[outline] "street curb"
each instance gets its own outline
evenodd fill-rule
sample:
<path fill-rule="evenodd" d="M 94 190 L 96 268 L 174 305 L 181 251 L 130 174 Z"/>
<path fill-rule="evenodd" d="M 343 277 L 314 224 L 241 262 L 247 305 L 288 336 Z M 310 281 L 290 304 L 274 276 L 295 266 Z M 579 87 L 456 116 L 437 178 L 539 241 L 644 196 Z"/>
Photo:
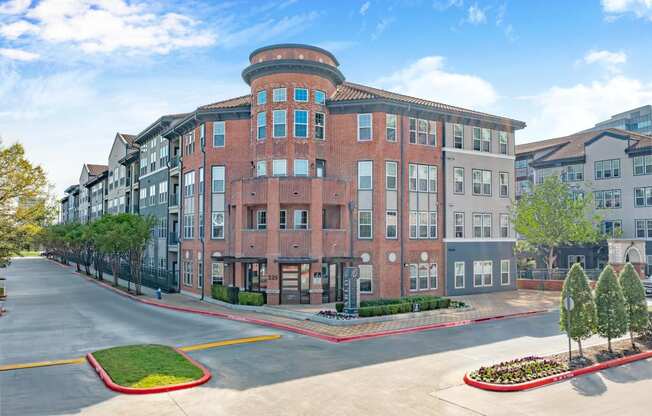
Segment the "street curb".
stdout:
<path fill-rule="evenodd" d="M 488 322 L 536 315 L 551 312 L 552 309 L 537 310 L 503 315 L 451 322 L 431 324 L 415 327 L 383 331 L 358 335 L 345 336 L 341 337 L 324 334 L 314 331 L 262 319 L 239 316 L 226 313 L 165 304 L 157 301 L 132 295 L 103 282 L 98 281 L 73 270 L 73 273 L 77 274 L 89 281 L 111 290 L 123 296 L 138 302 L 162 308 L 214 317 L 264 326 L 287 331 L 316 338 L 333 343 L 343 343 L 376 338 L 394 335 L 399 335 L 424 331 L 449 328 L 484 323 Z M 73 267 L 62 265 L 62 267 Z"/>
<path fill-rule="evenodd" d="M 515 392 L 533 389 L 587 374 L 618 366 L 628 364 L 637 361 L 652 358 L 652 351 L 647 351 L 603 362 L 586 367 L 539 379 L 528 382 L 508 385 L 504 385 L 484 382 L 471 379 L 466 373 L 463 379 L 467 385 L 483 390 L 499 392 Z"/>
<path fill-rule="evenodd" d="M 100 378 L 109 389 L 125 394 L 151 394 L 168 392 L 195 387 L 203 384 L 210 380 L 212 376 L 209 370 L 201 364 L 179 349 L 174 350 L 183 356 L 195 366 L 202 370 L 203 376 L 196 380 L 180 384 L 163 386 L 148 388 L 135 388 L 122 386 L 115 383 L 93 355 L 93 353 L 87 353 L 86 357 L 89 364 L 93 367 Z"/>

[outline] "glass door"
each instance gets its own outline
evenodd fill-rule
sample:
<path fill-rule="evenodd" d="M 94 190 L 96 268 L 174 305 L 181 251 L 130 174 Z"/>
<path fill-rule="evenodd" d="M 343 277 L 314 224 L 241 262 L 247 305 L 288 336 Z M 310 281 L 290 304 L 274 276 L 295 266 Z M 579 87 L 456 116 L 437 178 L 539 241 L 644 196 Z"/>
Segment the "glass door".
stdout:
<path fill-rule="evenodd" d="M 281 304 L 299 304 L 299 265 L 293 264 L 283 264 L 281 267 Z"/>
<path fill-rule="evenodd" d="M 299 289 L 300 293 L 300 304 L 310 304 L 310 295 L 309 291 L 310 285 L 310 264 L 301 264 L 300 271 L 301 269 L 300 278 L 300 285 Z"/>

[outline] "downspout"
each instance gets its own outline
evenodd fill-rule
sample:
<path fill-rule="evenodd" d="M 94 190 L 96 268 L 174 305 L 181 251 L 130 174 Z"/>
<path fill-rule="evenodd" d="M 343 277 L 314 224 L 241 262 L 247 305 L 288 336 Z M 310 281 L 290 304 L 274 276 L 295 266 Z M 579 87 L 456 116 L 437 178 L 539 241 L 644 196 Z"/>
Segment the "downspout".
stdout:
<path fill-rule="evenodd" d="M 446 189 L 447 185 L 446 176 L 446 152 L 442 150 L 441 155 L 442 160 L 441 165 L 442 172 L 441 173 L 442 179 L 441 193 L 443 202 L 441 212 L 438 211 L 437 216 L 438 220 L 443 213 L 443 229 L 440 233 L 441 237 L 443 253 L 443 277 L 444 275 L 443 283 L 444 295 L 448 295 L 448 281 L 447 276 L 448 272 L 447 263 L 448 252 L 446 244 L 443 240 L 447 235 L 447 216 L 448 210 L 446 204 Z M 442 122 L 442 130 L 441 149 L 445 148 L 446 138 L 445 118 Z"/>
<path fill-rule="evenodd" d="M 404 156 L 405 147 L 403 134 L 403 121 L 404 115 L 401 115 L 399 122 L 399 137 L 398 137 L 400 149 L 400 160 L 401 170 L 400 181 L 399 204 L 398 218 L 400 234 L 400 253 L 399 257 L 400 261 L 400 294 L 402 298 L 405 294 L 404 285 L 405 274 L 404 265 L 404 207 L 404 189 L 405 167 L 405 154 Z M 407 115 L 410 111 L 410 105 L 408 105 Z M 409 229 L 408 231 L 408 237 L 409 235 Z M 409 191 L 409 186 L 407 188 Z"/>
<path fill-rule="evenodd" d="M 201 274 L 203 279 L 201 289 L 201 300 L 204 300 L 205 286 L 205 265 L 206 261 L 205 252 L 205 245 L 206 223 L 205 219 L 206 197 L 206 182 L 207 172 L 205 168 L 206 158 L 206 154 L 205 150 L 206 144 L 206 125 L 204 124 L 203 134 L 204 132 L 203 143 L 200 142 L 202 154 L 202 168 L 203 172 L 202 185 L 202 194 L 201 192 L 202 205 L 200 214 L 202 218 L 199 219 L 203 224 L 203 234 L 200 235 L 202 259 L 202 267 L 203 269 Z M 195 113 L 195 125 L 197 118 Z"/>

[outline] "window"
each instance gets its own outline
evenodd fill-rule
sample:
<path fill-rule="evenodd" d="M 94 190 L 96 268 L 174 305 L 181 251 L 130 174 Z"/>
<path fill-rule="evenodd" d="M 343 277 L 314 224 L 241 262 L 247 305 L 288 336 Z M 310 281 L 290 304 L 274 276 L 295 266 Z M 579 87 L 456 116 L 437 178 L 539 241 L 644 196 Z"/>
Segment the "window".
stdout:
<path fill-rule="evenodd" d="M 635 207 L 652 207 L 652 187 L 638 187 L 634 188 L 635 198 Z"/>
<path fill-rule="evenodd" d="M 596 209 L 614 209 L 622 207 L 621 194 L 621 190 L 617 189 L 618 190 L 611 190 L 595 191 L 594 193 L 595 197 Z"/>
<path fill-rule="evenodd" d="M 294 110 L 294 137 L 299 138 L 308 138 L 308 111 L 304 110 Z"/>
<path fill-rule="evenodd" d="M 183 262 L 184 266 L 183 275 L 183 279 L 184 285 L 188 286 L 192 286 L 193 284 L 193 278 L 192 261 L 185 261 Z"/>
<path fill-rule="evenodd" d="M 397 190 L 397 162 L 390 161 L 385 162 L 386 178 L 386 190 Z"/>
<path fill-rule="evenodd" d="M 491 171 L 486 170 L 472 169 L 473 185 L 473 195 L 480 195 L 489 196 L 492 194 L 491 187 Z"/>
<path fill-rule="evenodd" d="M 257 92 L 257 104 L 260 105 L 265 105 L 266 103 L 266 91 L 264 90 L 262 90 Z"/>
<path fill-rule="evenodd" d="M 286 176 L 287 174 L 287 161 L 284 159 L 274 159 L 272 165 L 272 175 L 275 176 Z"/>
<path fill-rule="evenodd" d="M 474 127 L 473 130 L 473 150 L 478 151 L 482 150 L 481 149 L 482 139 L 482 131 L 479 127 Z"/>
<path fill-rule="evenodd" d="M 259 177 L 265 176 L 267 175 L 266 162 L 265 160 L 261 160 L 256 162 L 256 176 Z"/>
<path fill-rule="evenodd" d="M 166 181 L 159 183 L 159 204 L 167 203 L 167 200 L 168 182 Z"/>
<path fill-rule="evenodd" d="M 358 161 L 358 190 L 369 190 L 373 189 L 373 161 Z"/>
<path fill-rule="evenodd" d="M 279 213 L 279 229 L 283 230 L 287 229 L 287 210 L 280 210 Z"/>
<path fill-rule="evenodd" d="M 620 171 L 620 159 L 614 159 L 610 160 L 603 160 L 594 162 L 595 176 L 596 180 L 602 179 L 606 179 L 617 178 L 621 176 Z"/>
<path fill-rule="evenodd" d="M 416 144 L 436 146 L 436 122 L 434 121 L 410 118 L 409 123 L 410 135 L 409 133 L 410 143 Z"/>
<path fill-rule="evenodd" d="M 396 142 L 397 140 L 396 130 L 397 126 L 397 118 L 396 114 L 386 114 L 386 140 L 390 142 Z"/>
<path fill-rule="evenodd" d="M 151 185 L 149 188 L 149 205 L 152 206 L 156 204 L 156 185 Z"/>
<path fill-rule="evenodd" d="M 360 293 L 369 294 L 373 292 L 373 266 L 366 264 L 358 266 L 359 270 L 359 281 Z"/>
<path fill-rule="evenodd" d="M 357 118 L 358 122 L 358 134 L 357 141 L 370 141 L 372 138 L 372 114 L 368 113 L 363 114 L 358 114 Z"/>
<path fill-rule="evenodd" d="M 644 156 L 638 156 L 634 157 L 633 163 L 634 175 L 648 175 L 652 174 L 652 155 L 648 155 Z"/>
<path fill-rule="evenodd" d="M 418 194 L 425 194 L 426 198 L 421 198 L 417 195 L 416 199 L 411 203 L 409 219 L 410 238 L 415 239 L 437 239 L 437 210 L 436 203 L 430 202 L 436 200 L 426 194 L 436 193 L 437 189 L 437 166 L 410 164 L 409 167 L 409 190 Z"/>
<path fill-rule="evenodd" d="M 576 164 L 572 165 L 567 165 L 562 168 L 561 177 L 562 182 L 572 182 L 583 181 L 584 168 L 584 164 Z"/>
<path fill-rule="evenodd" d="M 308 176 L 309 174 L 309 167 L 308 160 L 304 159 L 295 159 L 294 162 L 294 176 Z"/>
<path fill-rule="evenodd" d="M 463 262 L 455 262 L 454 265 L 454 285 L 455 289 L 461 289 L 465 287 L 465 263 Z"/>
<path fill-rule="evenodd" d="M 315 112 L 314 115 L 314 139 L 321 140 L 325 139 L 325 113 Z"/>
<path fill-rule="evenodd" d="M 200 126 L 200 145 L 202 149 L 205 147 L 205 124 L 202 123 Z"/>
<path fill-rule="evenodd" d="M 459 194 L 463 194 L 464 192 L 464 168 L 460 167 L 454 167 L 454 193 Z"/>
<path fill-rule="evenodd" d="M 647 255 L 647 262 L 646 273 L 648 276 L 652 276 L 652 255 Z"/>
<path fill-rule="evenodd" d="M 622 220 L 604 220 L 601 225 L 601 229 L 602 233 L 610 237 L 619 237 L 622 232 Z"/>
<path fill-rule="evenodd" d="M 491 238 L 491 214 L 487 213 L 482 213 L 480 214 L 473 214 L 473 238 Z"/>
<path fill-rule="evenodd" d="M 485 152 L 490 152 L 491 150 L 491 130 L 484 128 L 482 130 L 482 151 Z"/>
<path fill-rule="evenodd" d="M 294 211 L 294 229 L 308 229 L 308 210 L 296 209 Z"/>
<path fill-rule="evenodd" d="M 326 100 L 326 96 L 325 92 L 319 90 L 315 90 L 314 93 L 315 103 L 320 105 L 324 105 Z"/>
<path fill-rule="evenodd" d="M 386 213 L 386 232 L 385 237 L 388 239 L 397 239 L 397 211 L 393 210 L 387 210 Z"/>
<path fill-rule="evenodd" d="M 156 170 L 156 152 L 154 152 L 150 154 L 150 168 L 149 166 L 150 172 L 152 172 Z"/>
<path fill-rule="evenodd" d="M 203 266 L 203 262 L 201 258 L 201 252 L 198 252 L 198 288 L 201 289 L 203 288 L 204 273 Z"/>
<path fill-rule="evenodd" d="M 320 178 L 326 177 L 326 161 L 322 159 L 316 159 L 315 165 L 316 173 L 316 177 L 322 177 Z"/>
<path fill-rule="evenodd" d="M 509 285 L 510 283 L 510 260 L 501 260 L 500 264 L 501 268 L 501 285 Z"/>
<path fill-rule="evenodd" d="M 636 238 L 652 238 L 652 219 L 643 219 L 641 220 L 635 220 Z"/>
<path fill-rule="evenodd" d="M 225 122 L 221 121 L 219 122 L 213 122 L 213 147 L 225 147 Z"/>
<path fill-rule="evenodd" d="M 142 207 L 146 206 L 147 196 L 147 188 L 145 187 L 143 187 L 140 193 L 140 206 Z M 83 210 L 82 211 L 83 213 Z"/>
<path fill-rule="evenodd" d="M 454 148 L 461 149 L 463 149 L 464 145 L 463 126 L 459 124 L 454 124 L 453 127 Z"/>
<path fill-rule="evenodd" d="M 569 269 L 573 264 L 578 263 L 582 266 L 583 269 L 587 268 L 586 267 L 586 260 L 584 255 L 571 255 L 567 256 L 567 262 Z"/>
<path fill-rule="evenodd" d="M 503 238 L 508 238 L 509 236 L 509 215 L 507 214 L 500 214 L 499 219 L 500 233 L 500 237 Z"/>
<path fill-rule="evenodd" d="M 184 215 L 183 223 L 184 227 L 183 232 L 184 230 L 183 237 L 185 239 L 193 239 L 194 237 L 194 211 L 193 213 L 185 214 Z"/>
<path fill-rule="evenodd" d="M 267 221 L 266 210 L 262 209 L 257 211 L 256 212 L 256 229 L 261 230 L 266 230 L 267 228 Z"/>
<path fill-rule="evenodd" d="M 462 212 L 455 212 L 454 215 L 454 226 L 455 238 L 464 238 L 465 220 L 465 214 Z"/>
<path fill-rule="evenodd" d="M 481 287 L 492 286 L 492 275 L 493 261 L 474 261 L 473 265 L 474 269 L 474 287 Z"/>
<path fill-rule="evenodd" d="M 410 290 L 415 291 L 428 290 L 437 288 L 437 265 L 434 263 L 430 264 L 426 263 L 420 263 L 418 264 L 409 264 L 410 276 Z"/>
<path fill-rule="evenodd" d="M 221 193 L 225 192 L 225 166 L 212 166 L 212 171 L 211 175 L 212 183 L 212 193 Z"/>
<path fill-rule="evenodd" d="M 508 140 L 507 133 L 503 131 L 500 131 L 496 133 L 498 133 L 499 147 L 500 154 L 507 155 L 508 153 Z"/>
<path fill-rule="evenodd" d="M 169 150 L 167 146 L 164 146 L 160 148 L 159 153 L 159 166 L 163 167 L 167 166 L 168 158 L 168 154 Z M 124 171 L 122 171 L 122 174 L 120 180 L 121 184 L 124 185 Z M 118 171 L 117 167 L 116 169 L 116 173 Z M 124 169 L 124 165 L 122 168 Z"/>
<path fill-rule="evenodd" d="M 437 193 L 437 166 L 414 164 L 409 164 L 409 187 L 410 191 Z"/>
<path fill-rule="evenodd" d="M 266 112 L 259 112 L 257 115 L 257 139 L 260 140 L 264 140 L 266 137 Z"/>
<path fill-rule="evenodd" d="M 225 217 L 224 212 L 220 211 L 216 212 L 211 212 L 211 239 L 224 239 L 224 229 Z"/>
<path fill-rule="evenodd" d="M 273 102 L 285 102 L 287 99 L 287 89 L 285 88 L 276 88 L 274 89 L 273 90 Z"/>
<path fill-rule="evenodd" d="M 213 262 L 211 265 L 211 276 L 212 282 L 213 284 L 224 285 L 224 263 L 222 262 Z"/>
<path fill-rule="evenodd" d="M 366 210 L 358 210 L 358 239 L 372 239 L 372 211 Z"/>
<path fill-rule="evenodd" d="M 286 138 L 286 110 L 273 110 L 273 138 Z"/>
<path fill-rule="evenodd" d="M 304 88 L 294 88 L 294 101 L 299 102 L 307 102 L 308 100 L 308 89 Z"/>
<path fill-rule="evenodd" d="M 499 172 L 499 196 L 502 197 L 509 197 L 509 176 L 507 172 Z"/>

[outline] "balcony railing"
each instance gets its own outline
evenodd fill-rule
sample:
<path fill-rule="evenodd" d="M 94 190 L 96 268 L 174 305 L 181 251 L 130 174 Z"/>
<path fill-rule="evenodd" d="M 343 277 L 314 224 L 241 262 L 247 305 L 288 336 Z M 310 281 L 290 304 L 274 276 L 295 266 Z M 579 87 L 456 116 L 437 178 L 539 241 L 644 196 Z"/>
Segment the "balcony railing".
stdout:
<path fill-rule="evenodd" d="M 179 193 L 172 193 L 171 195 L 170 193 L 169 207 L 177 207 L 179 204 L 180 197 Z"/>
<path fill-rule="evenodd" d="M 179 241 L 178 237 L 178 233 L 174 231 L 170 231 L 172 232 L 169 232 L 169 245 L 177 245 Z"/>
<path fill-rule="evenodd" d="M 180 157 L 179 156 L 175 156 L 169 159 L 169 168 L 171 169 L 179 166 L 180 161 Z"/>

